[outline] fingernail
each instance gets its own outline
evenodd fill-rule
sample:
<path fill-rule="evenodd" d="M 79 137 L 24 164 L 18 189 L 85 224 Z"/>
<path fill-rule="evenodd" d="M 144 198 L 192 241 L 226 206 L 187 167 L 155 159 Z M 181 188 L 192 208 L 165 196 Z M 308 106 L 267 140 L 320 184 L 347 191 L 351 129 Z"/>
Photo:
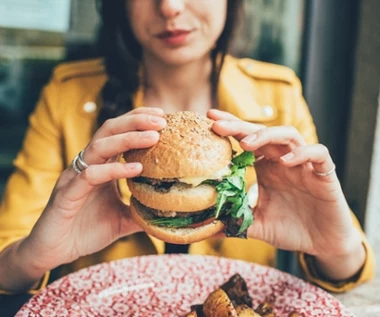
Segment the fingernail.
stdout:
<path fill-rule="evenodd" d="M 251 143 L 257 139 L 257 135 L 256 134 L 252 134 L 250 135 L 245 138 L 244 138 L 243 142 L 247 143 Z"/>
<path fill-rule="evenodd" d="M 157 124 L 166 124 L 166 120 L 160 117 L 156 116 L 150 116 L 150 121 Z"/>
<path fill-rule="evenodd" d="M 147 140 L 154 140 L 158 138 L 159 136 L 158 132 L 156 131 L 142 131 L 141 133 L 141 137 Z"/>
<path fill-rule="evenodd" d="M 289 161 L 294 158 L 294 154 L 291 152 L 289 153 L 288 153 L 280 158 L 282 159 L 282 160 L 286 162 L 287 161 Z"/>
<path fill-rule="evenodd" d="M 135 162 L 137 163 L 127 163 L 126 166 L 128 170 L 137 170 L 141 169 L 142 166 L 141 163 Z"/>
<path fill-rule="evenodd" d="M 225 120 L 218 120 L 217 123 L 219 125 L 225 127 L 227 126 L 229 122 Z"/>
<path fill-rule="evenodd" d="M 161 108 L 155 107 L 147 107 L 151 113 L 154 112 L 158 114 L 164 114 L 164 112 Z"/>
<path fill-rule="evenodd" d="M 154 111 L 160 114 L 164 114 L 164 113 L 163 109 L 156 107 L 151 108 L 155 110 Z"/>

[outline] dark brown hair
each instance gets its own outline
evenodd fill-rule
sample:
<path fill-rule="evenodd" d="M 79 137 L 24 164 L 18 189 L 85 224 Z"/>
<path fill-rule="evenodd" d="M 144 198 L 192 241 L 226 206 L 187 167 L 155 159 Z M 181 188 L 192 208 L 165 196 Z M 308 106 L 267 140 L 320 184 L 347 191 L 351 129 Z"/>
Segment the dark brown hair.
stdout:
<path fill-rule="evenodd" d="M 142 56 L 142 48 L 132 32 L 128 19 L 125 12 L 125 0 L 98 0 L 98 7 L 102 21 L 99 39 L 99 49 L 104 59 L 107 74 L 109 78 L 102 91 L 102 96 L 104 104 L 98 118 L 99 125 L 109 118 L 115 117 L 133 109 L 133 97 L 137 90 L 140 84 L 138 73 L 139 66 Z M 212 72 L 210 78 L 214 97 L 216 93 L 219 76 L 230 41 L 237 23 L 239 13 L 242 6 L 242 0 L 228 0 L 228 3 L 226 23 L 223 31 L 211 53 L 212 63 Z"/>

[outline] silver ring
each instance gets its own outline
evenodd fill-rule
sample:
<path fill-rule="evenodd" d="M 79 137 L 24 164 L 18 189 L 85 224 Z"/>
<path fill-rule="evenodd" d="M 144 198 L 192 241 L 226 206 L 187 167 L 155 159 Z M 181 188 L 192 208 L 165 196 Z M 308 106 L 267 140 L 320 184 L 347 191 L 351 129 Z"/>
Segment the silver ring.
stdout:
<path fill-rule="evenodd" d="M 81 166 L 83 170 L 84 169 L 88 168 L 88 164 L 84 161 L 83 156 L 84 150 L 80 151 L 80 152 L 77 157 L 78 157 L 78 159 L 77 164 L 78 162 Z"/>
<path fill-rule="evenodd" d="M 77 163 L 78 159 L 78 154 L 73 160 L 71 165 L 75 171 L 79 174 L 83 171 L 78 167 Z"/>
<path fill-rule="evenodd" d="M 88 166 L 83 159 L 83 149 L 73 160 L 71 166 L 72 164 L 73 169 L 79 174 L 85 170 Z"/>
<path fill-rule="evenodd" d="M 318 172 L 314 170 L 314 174 L 317 176 L 322 177 L 326 177 L 334 173 L 336 168 L 335 164 L 332 169 L 327 172 Z"/>

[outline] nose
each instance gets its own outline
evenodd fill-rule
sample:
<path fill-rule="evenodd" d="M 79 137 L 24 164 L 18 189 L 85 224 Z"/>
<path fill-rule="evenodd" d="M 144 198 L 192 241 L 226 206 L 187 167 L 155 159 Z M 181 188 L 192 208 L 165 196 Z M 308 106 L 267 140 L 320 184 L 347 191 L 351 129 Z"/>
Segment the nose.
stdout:
<path fill-rule="evenodd" d="M 161 0 L 159 6 L 160 14 L 165 18 L 170 19 L 175 17 L 181 14 L 183 11 L 185 7 L 185 0 Z"/>

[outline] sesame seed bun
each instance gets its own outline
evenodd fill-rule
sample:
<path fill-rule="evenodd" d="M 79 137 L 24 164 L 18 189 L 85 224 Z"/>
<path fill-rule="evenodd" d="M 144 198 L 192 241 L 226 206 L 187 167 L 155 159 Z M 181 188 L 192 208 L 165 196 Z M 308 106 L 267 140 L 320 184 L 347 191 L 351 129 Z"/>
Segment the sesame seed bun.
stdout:
<path fill-rule="evenodd" d="M 164 115 L 168 125 L 160 132 L 160 141 L 154 146 L 147 149 L 138 149 L 129 151 L 124 153 L 124 157 L 127 162 L 140 162 L 144 168 L 141 176 L 157 179 L 169 178 L 200 177 L 211 175 L 227 166 L 231 162 L 232 150 L 230 139 L 219 136 L 210 129 L 214 120 L 193 112 L 185 111 Z"/>

